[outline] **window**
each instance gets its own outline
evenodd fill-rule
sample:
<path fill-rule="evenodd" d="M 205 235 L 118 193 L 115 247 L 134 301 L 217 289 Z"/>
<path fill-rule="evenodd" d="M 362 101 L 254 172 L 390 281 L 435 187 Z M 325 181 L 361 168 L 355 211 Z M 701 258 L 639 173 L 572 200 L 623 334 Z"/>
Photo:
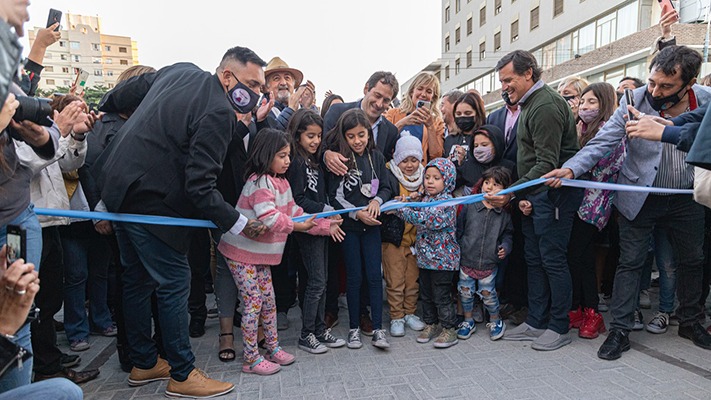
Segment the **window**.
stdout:
<path fill-rule="evenodd" d="M 96 43 L 92 43 L 92 50 L 95 51 L 100 51 L 101 49 L 101 48 L 100 44 Z"/>
<path fill-rule="evenodd" d="M 112 59 L 110 58 L 106 58 L 104 61 L 105 64 L 112 64 Z"/>
<path fill-rule="evenodd" d="M 501 48 L 501 32 L 498 32 L 494 34 L 494 51 L 499 51 Z"/>
<path fill-rule="evenodd" d="M 61 54 L 60 57 L 60 59 L 66 61 L 68 58 L 67 54 Z"/>
<path fill-rule="evenodd" d="M 128 65 L 128 60 L 120 60 L 120 65 Z"/>
<path fill-rule="evenodd" d="M 87 28 L 85 27 L 82 28 L 82 33 L 85 34 L 87 33 Z"/>
<path fill-rule="evenodd" d="M 612 13 L 600 19 L 597 22 L 597 42 L 596 47 L 604 46 L 616 40 L 616 13 Z"/>
<path fill-rule="evenodd" d="M 106 74 L 108 76 L 114 76 L 114 71 L 107 71 Z"/>
<path fill-rule="evenodd" d="M 471 17 L 467 19 L 467 35 L 471 35 L 473 30 L 473 18 Z"/>
<path fill-rule="evenodd" d="M 459 75 L 460 71 L 460 60 L 459 58 L 455 60 L 455 75 Z"/>
<path fill-rule="evenodd" d="M 564 0 L 554 0 L 554 9 L 553 16 L 556 17 L 561 14 L 562 14 L 564 10 L 563 6 L 564 4 Z"/>
<path fill-rule="evenodd" d="M 578 33 L 577 54 L 582 55 L 595 49 L 595 30 L 596 32 L 595 22 L 592 22 L 579 30 Z"/>
<path fill-rule="evenodd" d="M 102 70 L 94 70 L 94 75 L 97 76 L 102 76 L 103 73 Z"/>
<path fill-rule="evenodd" d="M 66 41 L 62 41 L 60 39 L 59 43 L 59 46 L 62 47 L 66 47 Z"/>
<path fill-rule="evenodd" d="M 486 22 L 486 6 L 485 6 L 480 9 L 480 26 L 483 26 Z"/>
<path fill-rule="evenodd" d="M 460 28 L 456 28 L 455 33 L 455 44 L 458 44 L 460 41 Z"/>
<path fill-rule="evenodd" d="M 519 22 L 520 21 L 516 20 L 511 23 L 511 42 L 513 42 L 517 40 L 519 36 Z"/>
<path fill-rule="evenodd" d="M 54 72 L 53 66 L 47 66 L 44 68 L 44 72 Z"/>
<path fill-rule="evenodd" d="M 498 15 L 502 10 L 502 0 L 495 0 L 494 3 L 494 15 Z"/>
<path fill-rule="evenodd" d="M 62 67 L 62 73 L 69 73 L 69 67 Z"/>
<path fill-rule="evenodd" d="M 92 57 L 92 63 L 95 64 L 101 64 L 102 62 L 102 61 L 101 57 Z"/>
<path fill-rule="evenodd" d="M 448 64 L 445 68 L 445 80 L 448 80 L 450 76 L 449 70 L 450 71 L 449 65 Z"/>
<path fill-rule="evenodd" d="M 106 45 L 105 47 L 105 51 L 111 51 L 111 47 L 110 45 Z"/>
<path fill-rule="evenodd" d="M 80 62 L 81 62 L 81 57 L 78 55 L 72 55 L 72 57 L 73 61 L 77 63 Z"/>
<path fill-rule="evenodd" d="M 450 18 L 450 8 L 448 5 L 445 9 L 444 16 L 444 21 L 445 23 L 449 22 Z"/>
<path fill-rule="evenodd" d="M 539 27 L 539 7 L 536 7 L 530 11 L 530 30 L 533 30 Z"/>
<path fill-rule="evenodd" d="M 617 18 L 617 39 L 620 39 L 638 31 L 639 22 L 638 11 L 639 13 L 638 2 L 633 3 L 624 7 L 618 11 Z M 641 75 L 633 75 L 637 77 Z"/>
<path fill-rule="evenodd" d="M 46 79 L 46 83 L 49 85 L 55 85 L 55 80 L 53 79 Z"/>
<path fill-rule="evenodd" d="M 556 41 L 556 65 L 561 64 L 573 58 L 574 54 L 572 54 L 572 44 L 571 37 L 573 37 L 569 34 L 564 36 Z"/>
<path fill-rule="evenodd" d="M 110 89 L 114 88 L 114 84 L 110 83 L 106 86 Z"/>
<path fill-rule="evenodd" d="M 466 67 L 468 68 L 472 66 L 472 52 L 470 49 L 466 54 Z"/>
<path fill-rule="evenodd" d="M 445 52 L 449 52 L 450 48 L 450 38 L 449 36 L 445 36 L 445 45 L 444 43 Z"/>
<path fill-rule="evenodd" d="M 71 41 L 70 44 L 70 48 L 73 49 L 79 49 L 80 47 L 80 43 L 75 41 Z"/>
<path fill-rule="evenodd" d="M 455 0 L 455 13 L 457 13 L 461 11 L 461 0 Z"/>
<path fill-rule="evenodd" d="M 127 53 L 127 48 L 125 47 L 119 47 L 119 53 Z"/>
<path fill-rule="evenodd" d="M 480 61 L 485 59 L 486 58 L 485 47 L 485 42 L 481 42 L 479 45 L 479 59 Z"/>

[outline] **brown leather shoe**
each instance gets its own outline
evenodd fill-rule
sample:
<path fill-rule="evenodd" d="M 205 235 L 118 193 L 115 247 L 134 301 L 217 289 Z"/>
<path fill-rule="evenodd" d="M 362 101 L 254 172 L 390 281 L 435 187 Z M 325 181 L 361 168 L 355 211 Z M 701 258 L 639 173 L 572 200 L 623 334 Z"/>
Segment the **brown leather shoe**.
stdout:
<path fill-rule="evenodd" d="M 149 369 L 141 369 L 134 366 L 132 369 L 128 379 L 129 386 L 139 386 L 147 384 L 151 382 L 170 379 L 170 366 L 167 361 L 158 356 L 155 366 Z"/>
<path fill-rule="evenodd" d="M 367 314 L 362 314 L 360 317 L 359 325 L 361 330 L 361 333 L 367 336 L 373 336 L 373 324 L 369 314 L 365 313 Z"/>
<path fill-rule="evenodd" d="M 35 373 L 34 381 L 37 382 L 48 379 L 55 378 L 65 378 L 71 381 L 76 384 L 81 384 L 90 381 L 94 379 L 99 376 L 100 370 L 77 371 L 69 368 L 62 368 L 59 372 L 52 374 L 43 374 Z"/>
<path fill-rule="evenodd" d="M 338 325 L 339 320 L 337 314 L 326 312 L 325 314 L 324 321 L 327 329 L 330 329 Z"/>
<path fill-rule="evenodd" d="M 219 396 L 231 392 L 235 387 L 233 384 L 219 381 L 209 378 L 206 373 L 195 367 L 191 372 L 186 380 L 182 382 L 177 381 L 171 378 L 168 383 L 165 394 L 169 397 L 209 398 Z"/>

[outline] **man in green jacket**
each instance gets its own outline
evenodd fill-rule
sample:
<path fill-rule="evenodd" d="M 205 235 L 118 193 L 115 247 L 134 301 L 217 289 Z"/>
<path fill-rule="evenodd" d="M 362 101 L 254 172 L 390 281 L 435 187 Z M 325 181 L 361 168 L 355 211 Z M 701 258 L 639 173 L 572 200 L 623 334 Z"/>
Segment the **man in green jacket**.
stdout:
<path fill-rule="evenodd" d="M 526 322 L 506 332 L 504 339 L 533 341 L 531 348 L 538 350 L 554 350 L 570 343 L 568 312 L 572 302 L 572 292 L 571 279 L 567 262 L 567 247 L 574 216 L 582 200 L 582 190 L 565 188 L 556 191 L 541 187 L 525 194 L 525 199 L 531 203 L 533 212 L 523 218 L 522 226 L 525 239 L 525 256 L 528 267 L 528 294 L 529 312 Z M 518 50 L 503 57 L 496 66 L 502 87 L 502 95 L 508 104 L 519 104 L 521 108 L 516 135 L 518 148 L 517 158 L 518 184 L 536 179 L 560 166 L 579 150 L 574 117 L 566 101 L 540 79 L 541 73 L 535 58 L 530 52 Z M 492 196 L 492 201 L 503 203 L 510 200 L 509 196 Z"/>

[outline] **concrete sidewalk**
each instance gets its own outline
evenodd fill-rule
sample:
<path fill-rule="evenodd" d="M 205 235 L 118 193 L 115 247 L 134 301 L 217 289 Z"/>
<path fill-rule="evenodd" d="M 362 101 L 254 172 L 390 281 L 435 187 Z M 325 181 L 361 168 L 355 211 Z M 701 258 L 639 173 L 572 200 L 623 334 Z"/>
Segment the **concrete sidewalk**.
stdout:
<path fill-rule="evenodd" d="M 389 338 L 392 347 L 387 352 L 371 347 L 368 337 L 363 336 L 364 346 L 361 350 L 333 349 L 322 355 L 312 355 L 298 349 L 296 343 L 300 326 L 300 310 L 296 307 L 289 312 L 290 330 L 280 332 L 281 346 L 297 355 L 297 361 L 273 376 L 263 377 L 241 373 L 241 336 L 236 332 L 237 361 L 223 364 L 217 357 L 219 328 L 217 319 L 208 320 L 204 337 L 191 340 L 196 359 L 196 366 L 204 370 L 212 377 L 234 383 L 237 389 L 222 399 L 347 399 L 355 398 L 391 399 L 472 398 L 541 399 L 711 399 L 711 352 L 694 346 L 690 341 L 677 337 L 677 327 L 671 327 L 666 334 L 654 335 L 643 331 L 631 333 L 632 349 L 616 361 L 602 361 L 595 355 L 605 336 L 592 340 L 578 339 L 576 330 L 572 344 L 554 352 L 539 352 L 530 348 L 530 342 L 490 341 L 484 324 L 478 324 L 477 334 L 449 349 L 441 350 L 415 342 L 415 333 L 407 329 L 405 338 Z M 130 388 L 127 383 L 127 374 L 120 371 L 113 338 L 91 337 L 92 348 L 80 354 L 84 361 L 78 368 L 100 367 L 101 373 L 98 379 L 82 386 L 86 399 L 162 399 L 167 382 L 149 384 L 139 388 Z M 347 311 L 341 308 L 340 323 L 332 332 L 345 339 L 347 332 Z M 64 351 L 69 351 L 65 336 L 60 333 L 60 342 Z M 649 321 L 654 313 L 646 309 L 645 320 Z"/>

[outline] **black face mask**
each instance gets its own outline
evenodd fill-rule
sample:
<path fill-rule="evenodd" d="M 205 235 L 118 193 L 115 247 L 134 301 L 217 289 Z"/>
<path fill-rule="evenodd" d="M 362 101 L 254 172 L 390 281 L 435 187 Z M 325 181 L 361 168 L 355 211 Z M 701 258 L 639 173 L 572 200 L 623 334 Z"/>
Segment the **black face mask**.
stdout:
<path fill-rule="evenodd" d="M 260 96 L 238 80 L 236 76 L 231 72 L 230 72 L 237 81 L 239 83 L 227 92 L 227 97 L 234 110 L 241 114 L 251 113 L 256 106 Z"/>
<path fill-rule="evenodd" d="M 577 96 L 561 96 L 566 100 L 564 101 L 569 102 L 575 98 Z"/>
<path fill-rule="evenodd" d="M 663 111 L 667 109 L 672 107 L 681 101 L 682 95 L 680 98 L 679 94 L 687 88 L 688 82 L 683 85 L 683 86 L 679 91 L 672 95 L 665 97 L 661 98 L 657 98 L 653 97 L 649 90 L 645 90 L 645 95 L 646 99 L 654 110 L 658 112 Z"/>
<path fill-rule="evenodd" d="M 508 92 L 503 91 L 501 95 L 506 104 L 510 106 L 513 106 L 517 104 L 517 102 L 513 102 L 510 98 Z"/>
<path fill-rule="evenodd" d="M 475 119 L 472 115 L 467 117 L 455 117 L 455 123 L 462 133 L 463 132 L 467 132 L 471 131 L 475 128 L 476 124 Z"/>

